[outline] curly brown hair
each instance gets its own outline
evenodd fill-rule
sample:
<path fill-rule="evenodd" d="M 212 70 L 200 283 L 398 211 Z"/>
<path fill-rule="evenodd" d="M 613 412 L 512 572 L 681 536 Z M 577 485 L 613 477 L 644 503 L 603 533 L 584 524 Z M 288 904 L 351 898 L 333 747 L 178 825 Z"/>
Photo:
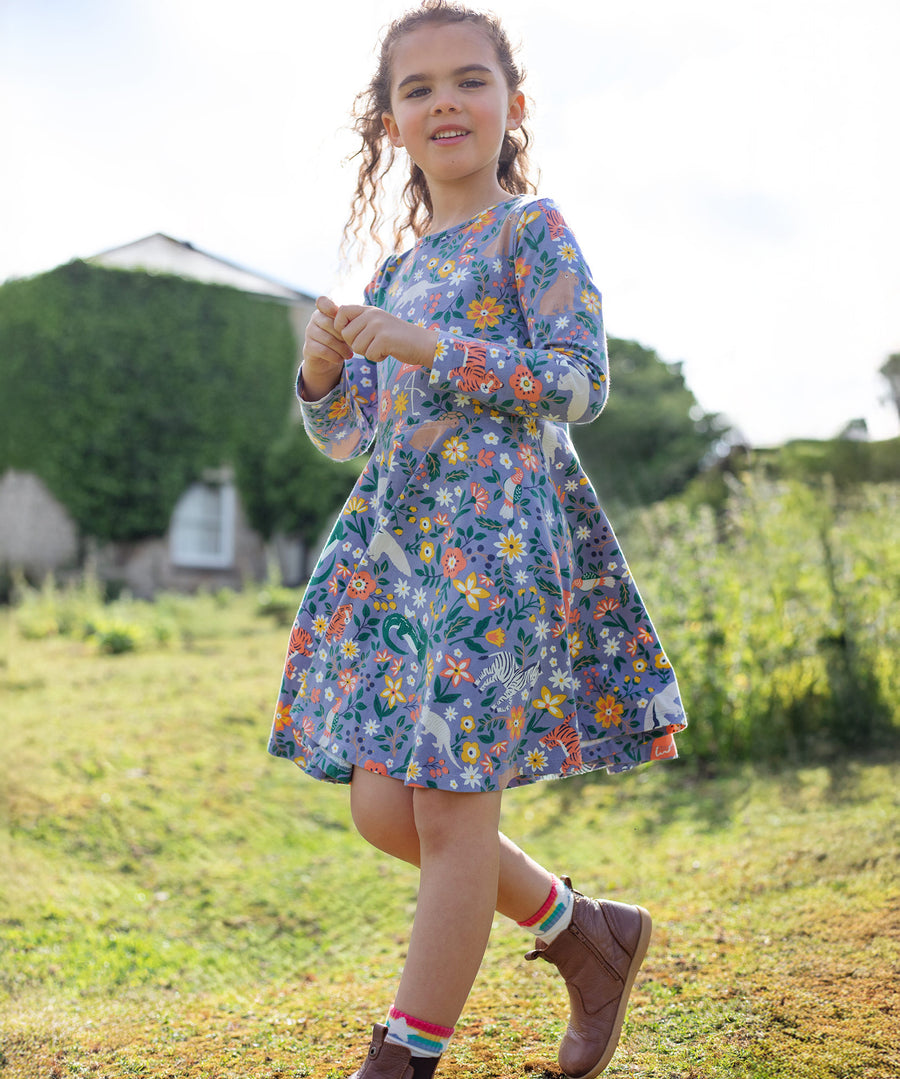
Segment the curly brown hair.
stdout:
<path fill-rule="evenodd" d="M 395 161 L 394 147 L 387 141 L 382 115 L 390 110 L 391 64 L 394 45 L 403 35 L 424 26 L 470 21 L 482 29 L 493 44 L 510 93 L 518 92 L 524 80 L 524 72 L 516 62 L 510 41 L 498 18 L 491 13 L 470 8 L 454 0 L 423 0 L 420 6 L 403 14 L 389 25 L 382 38 L 377 68 L 369 85 L 355 100 L 353 130 L 362 138 L 362 146 L 350 159 L 360 158 L 357 186 L 344 232 L 343 251 L 357 248 L 360 258 L 368 238 L 373 239 L 380 252 L 384 251 L 381 229 L 384 223 L 381 182 Z M 410 173 L 401 195 L 401 208 L 393 220 L 393 242 L 395 250 L 400 250 L 405 233 L 410 232 L 417 239 L 425 233 L 432 219 L 433 208 L 425 176 L 416 164 L 410 160 Z M 531 136 L 523 125 L 515 131 L 505 133 L 499 157 L 497 179 L 501 186 L 512 195 L 537 191 L 531 178 L 528 152 Z"/>

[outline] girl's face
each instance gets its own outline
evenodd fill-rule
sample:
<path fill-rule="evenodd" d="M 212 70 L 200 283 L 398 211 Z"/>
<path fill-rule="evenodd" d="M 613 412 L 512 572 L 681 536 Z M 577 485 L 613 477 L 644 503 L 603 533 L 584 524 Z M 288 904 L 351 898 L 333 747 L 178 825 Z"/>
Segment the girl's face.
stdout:
<path fill-rule="evenodd" d="M 491 40 L 478 26 L 465 22 L 420 27 L 404 35 L 393 46 L 391 80 L 391 111 L 382 115 L 389 141 L 396 147 L 405 147 L 410 157 L 423 171 L 433 196 L 437 186 L 466 184 L 493 194 L 501 190 L 497 181 L 497 165 L 505 131 L 520 127 L 524 114 L 524 96 L 520 91 L 510 92 Z"/>

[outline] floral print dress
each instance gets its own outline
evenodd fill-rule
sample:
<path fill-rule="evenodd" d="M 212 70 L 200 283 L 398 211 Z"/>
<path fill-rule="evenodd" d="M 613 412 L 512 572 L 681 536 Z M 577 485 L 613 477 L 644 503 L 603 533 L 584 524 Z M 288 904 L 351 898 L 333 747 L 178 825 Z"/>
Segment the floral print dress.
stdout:
<path fill-rule="evenodd" d="M 387 359 L 376 365 L 356 356 L 345 365 L 341 383 L 321 401 L 300 403 L 309 437 L 322 452 L 341 460 L 372 451 L 317 563 L 291 633 L 269 751 L 319 779 L 349 783 L 354 765 L 396 778 L 407 784 L 468 792 L 499 789 L 600 768 L 621 772 L 647 760 L 676 757 L 674 736 L 686 723 L 677 683 L 609 524 L 574 450 L 566 425 L 594 420 L 606 401 L 609 382 L 600 298 L 574 237 L 553 202 L 519 195 L 461 225 L 423 238 L 407 253 L 387 259 L 366 291 L 366 303 L 440 332 L 432 370 Z"/>

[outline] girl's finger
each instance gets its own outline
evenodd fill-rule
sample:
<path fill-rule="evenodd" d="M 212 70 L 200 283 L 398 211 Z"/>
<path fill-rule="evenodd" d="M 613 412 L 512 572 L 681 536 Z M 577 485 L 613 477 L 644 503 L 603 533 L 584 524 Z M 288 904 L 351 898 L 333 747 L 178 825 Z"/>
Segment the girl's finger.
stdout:
<path fill-rule="evenodd" d="M 330 319 L 333 319 L 338 310 L 338 305 L 328 297 L 321 296 L 316 299 L 316 306 L 317 310 Z"/>
<path fill-rule="evenodd" d="M 368 309 L 364 306 L 360 305 L 344 305 L 337 309 L 333 319 L 335 327 L 341 334 L 350 323 L 364 313 Z"/>

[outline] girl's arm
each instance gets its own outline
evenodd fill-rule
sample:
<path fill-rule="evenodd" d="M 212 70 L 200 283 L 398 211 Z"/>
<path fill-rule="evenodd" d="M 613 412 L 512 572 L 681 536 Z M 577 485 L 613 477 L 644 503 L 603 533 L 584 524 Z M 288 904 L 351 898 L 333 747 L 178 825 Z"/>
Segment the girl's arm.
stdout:
<path fill-rule="evenodd" d="M 466 315 L 476 332 L 480 321 L 485 329 L 484 337 L 441 332 L 431 371 L 430 384 L 461 392 L 499 410 L 558 422 L 585 423 L 597 418 L 608 397 L 608 362 L 600 295 L 577 243 L 552 201 L 542 200 L 524 206 L 516 227 L 512 251 L 502 262 L 501 272 L 514 273 L 519 309 L 530 337 L 531 347 L 521 347 L 488 337 L 502 331 L 507 312 L 499 312 L 510 292 L 487 289 L 484 297 L 472 302 Z"/>
<path fill-rule="evenodd" d="M 377 380 L 373 366 L 363 357 L 355 355 L 334 327 L 334 316 L 339 309 L 330 299 L 320 297 L 307 327 L 303 351 L 303 361 L 298 375 L 296 388 L 307 433 L 313 443 L 322 453 L 336 460 L 344 460 L 366 453 L 374 436 L 376 418 Z"/>
<path fill-rule="evenodd" d="M 489 337 L 509 325 L 508 282 L 495 281 L 457 317 L 466 319 L 481 336 L 454 333 L 413 325 L 376 307 L 347 307 L 339 309 L 334 325 L 348 344 L 377 363 L 388 353 L 405 362 L 431 368 L 430 384 L 440 389 L 462 393 L 495 409 L 560 422 L 582 423 L 594 420 L 604 406 L 608 391 L 608 364 L 600 296 L 577 244 L 554 205 L 545 200 L 528 204 L 522 211 L 511 240 L 511 249 L 489 267 L 500 269 L 486 276 L 514 275 L 519 311 L 515 314 L 525 322 L 532 346 L 522 347 Z"/>

